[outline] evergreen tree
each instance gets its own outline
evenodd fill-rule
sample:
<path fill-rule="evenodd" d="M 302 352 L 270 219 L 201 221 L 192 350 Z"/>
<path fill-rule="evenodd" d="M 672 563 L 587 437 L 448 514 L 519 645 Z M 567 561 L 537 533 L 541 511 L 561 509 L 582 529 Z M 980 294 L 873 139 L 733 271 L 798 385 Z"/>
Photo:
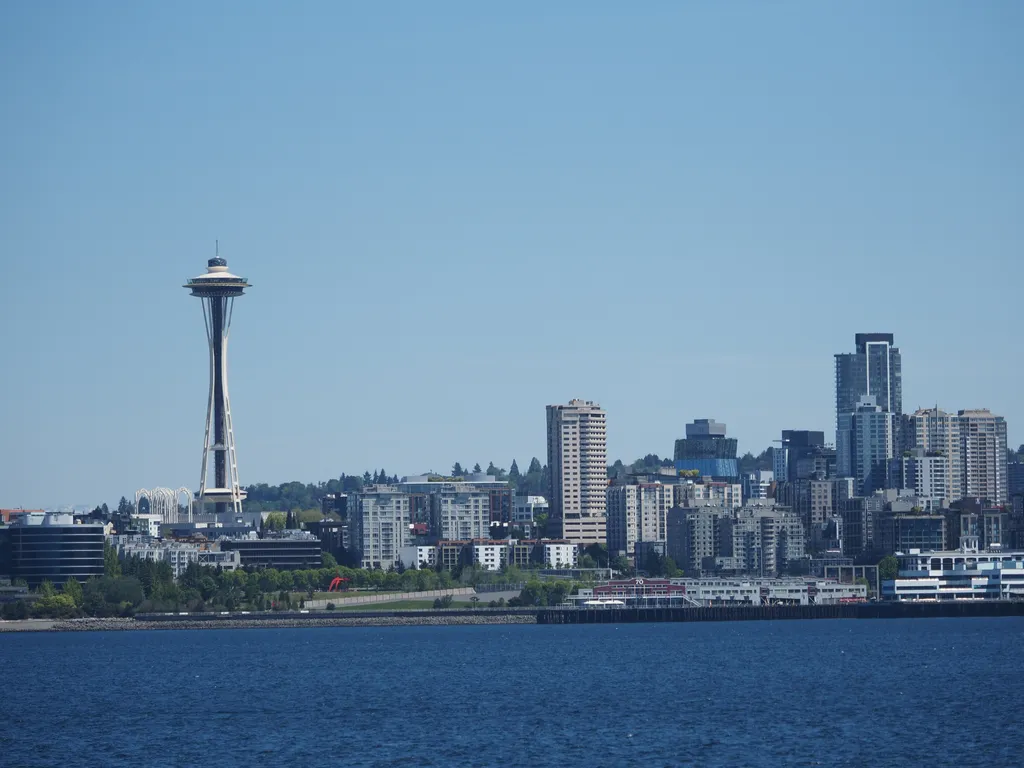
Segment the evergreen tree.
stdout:
<path fill-rule="evenodd" d="M 479 463 L 476 463 L 474 466 L 473 470 L 472 470 L 474 474 L 478 474 L 482 472 L 482 469 Z"/>
<path fill-rule="evenodd" d="M 515 459 L 513 459 L 510 469 L 508 473 L 509 479 L 513 484 L 513 485 L 517 484 L 521 477 L 519 469 L 517 463 Z"/>
<path fill-rule="evenodd" d="M 466 474 L 463 468 L 459 462 L 455 462 L 452 468 L 451 473 L 453 477 L 461 477 Z"/>

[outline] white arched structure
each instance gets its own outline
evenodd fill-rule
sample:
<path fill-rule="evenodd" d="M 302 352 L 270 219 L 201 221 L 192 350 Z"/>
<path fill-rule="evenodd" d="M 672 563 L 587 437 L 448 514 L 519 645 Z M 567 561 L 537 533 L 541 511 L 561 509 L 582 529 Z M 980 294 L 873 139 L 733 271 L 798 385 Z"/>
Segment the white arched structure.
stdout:
<path fill-rule="evenodd" d="M 151 514 L 159 514 L 163 523 L 172 524 L 182 522 L 178 502 L 181 495 L 185 494 L 187 501 L 186 507 L 188 523 L 192 521 L 192 495 L 190 490 L 186 488 L 180 488 L 175 491 L 169 488 L 158 487 L 151 489 L 139 489 L 136 493 L 136 510 L 138 510 L 141 499 L 146 498 L 149 503 L 149 510 Z"/>
<path fill-rule="evenodd" d="M 184 487 L 180 487 L 175 491 L 176 503 L 177 507 L 177 502 L 183 495 L 185 498 L 185 502 L 184 506 L 187 514 L 187 522 L 191 523 L 193 520 L 193 492 L 188 488 Z M 180 506 L 179 509 L 180 514 Z"/>

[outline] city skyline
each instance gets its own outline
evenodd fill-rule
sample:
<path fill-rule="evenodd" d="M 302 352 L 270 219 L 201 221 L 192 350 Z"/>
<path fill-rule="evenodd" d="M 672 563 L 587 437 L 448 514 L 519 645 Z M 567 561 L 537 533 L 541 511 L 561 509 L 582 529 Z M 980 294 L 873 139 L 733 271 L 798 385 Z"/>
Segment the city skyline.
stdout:
<path fill-rule="evenodd" d="M 1024 193 L 1022 105 L 1006 97 L 1024 72 L 1016 41 L 1024 10 L 1016 6 L 974 8 L 909 4 L 901 7 L 744 11 L 656 4 L 644 10 L 565 5 L 537 21 L 517 9 L 411 9 L 399 19 L 378 9 L 323 8 L 315 18 L 240 7 L 96 9 L 69 5 L 58 15 L 30 5 L 7 9 L 0 83 L 18 120 L 4 125 L 0 275 L 11 288 L 5 302 L 0 410 L 0 482 L 5 504 L 30 507 L 109 502 L 138 488 L 193 486 L 207 377 L 197 313 L 178 287 L 218 240 L 232 267 L 263 287 L 244 303 L 244 322 L 232 336 L 232 388 L 241 484 L 314 481 L 374 467 L 411 474 L 463 462 L 544 459 L 543 406 L 582 396 L 607 410 L 609 459 L 670 455 L 687 422 L 709 417 L 727 424 L 742 453 L 767 448 L 783 429 L 833 430 L 833 358 L 856 332 L 891 331 L 903 353 L 903 408 L 988 409 L 1006 419 L 1011 447 L 1024 442 L 1015 288 L 1024 280 L 1018 202 Z M 950 294 L 950 284 L 984 285 L 984 294 Z M 982 312 L 946 310 L 974 298 Z"/>

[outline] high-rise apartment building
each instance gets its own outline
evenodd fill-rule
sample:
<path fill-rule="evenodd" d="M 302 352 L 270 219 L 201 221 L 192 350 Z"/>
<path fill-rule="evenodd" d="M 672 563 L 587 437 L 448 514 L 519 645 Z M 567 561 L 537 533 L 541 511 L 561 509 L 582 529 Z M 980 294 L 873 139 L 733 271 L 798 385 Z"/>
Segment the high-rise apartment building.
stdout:
<path fill-rule="evenodd" d="M 639 484 L 614 485 L 607 488 L 607 536 L 608 548 L 613 557 L 622 554 L 629 556 L 636 555 L 636 543 L 664 542 L 666 537 L 667 514 L 674 504 L 674 486 L 657 483 L 637 483 Z"/>
<path fill-rule="evenodd" d="M 410 542 L 410 494 L 400 491 L 393 486 L 372 485 L 364 488 L 358 493 L 350 494 L 348 504 L 349 526 L 349 540 L 361 555 L 360 564 L 362 568 L 380 568 L 386 570 L 399 564 L 401 555 L 400 550 Z"/>
<path fill-rule="evenodd" d="M 946 466 L 947 489 L 946 501 L 950 503 L 964 497 L 963 474 L 961 463 L 962 453 L 959 417 L 937 408 L 920 409 L 905 417 L 902 432 L 904 450 L 922 449 L 928 454 L 940 454 L 945 458 Z"/>
<path fill-rule="evenodd" d="M 850 437 L 851 475 L 854 479 L 856 495 L 864 496 L 885 488 L 888 464 L 894 453 L 893 438 L 893 421 L 890 414 L 884 411 L 876 404 L 874 396 L 865 395 L 860 398 L 850 419 L 851 432 Z"/>
<path fill-rule="evenodd" d="M 667 551 L 688 577 L 721 572 L 743 573 L 749 575 L 774 576 L 791 562 L 801 559 L 805 553 L 805 533 L 801 522 L 789 509 L 761 503 L 733 510 L 715 506 L 692 508 L 675 507 L 669 512 L 667 530 Z"/>
<path fill-rule="evenodd" d="M 551 490 L 549 497 L 554 522 L 560 529 L 557 533 L 564 539 L 580 544 L 606 543 L 606 493 L 607 485 L 606 414 L 597 403 L 575 399 L 564 405 L 547 405 L 547 432 L 548 464 L 551 476 Z"/>
<path fill-rule="evenodd" d="M 895 436 L 899 430 L 902 411 L 902 388 L 901 357 L 892 334 L 861 333 L 855 335 L 856 353 L 835 354 L 836 386 L 836 436 L 837 470 L 839 476 L 854 477 L 853 436 L 853 419 L 862 397 L 873 396 L 876 406 L 891 418 L 890 434 Z M 891 452 L 884 459 L 893 458 Z"/>
<path fill-rule="evenodd" d="M 1006 504 L 1008 500 L 1007 467 L 1007 434 L 1006 423 L 1003 417 L 994 415 L 987 409 L 963 410 L 958 412 L 961 444 L 961 455 L 964 496 L 986 499 L 996 505 Z"/>
<path fill-rule="evenodd" d="M 940 452 L 927 451 L 922 448 L 914 448 L 891 460 L 889 474 L 891 487 L 901 490 L 906 489 L 912 491 L 914 496 L 918 498 L 926 511 L 942 508 L 944 502 L 950 499 L 949 482 L 949 464 L 946 456 Z"/>

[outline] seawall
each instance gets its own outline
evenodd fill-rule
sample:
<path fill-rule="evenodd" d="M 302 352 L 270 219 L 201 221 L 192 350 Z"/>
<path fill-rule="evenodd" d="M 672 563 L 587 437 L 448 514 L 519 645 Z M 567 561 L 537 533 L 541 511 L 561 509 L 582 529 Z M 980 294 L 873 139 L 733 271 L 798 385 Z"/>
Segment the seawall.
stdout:
<path fill-rule="evenodd" d="M 958 618 L 981 617 L 1024 616 L 1024 601 L 958 602 L 944 603 L 878 602 L 829 605 L 748 605 L 693 607 L 568 609 L 555 607 L 538 609 L 537 620 L 539 624 L 579 624 L 604 623 L 736 621 L 837 619 Z"/>

